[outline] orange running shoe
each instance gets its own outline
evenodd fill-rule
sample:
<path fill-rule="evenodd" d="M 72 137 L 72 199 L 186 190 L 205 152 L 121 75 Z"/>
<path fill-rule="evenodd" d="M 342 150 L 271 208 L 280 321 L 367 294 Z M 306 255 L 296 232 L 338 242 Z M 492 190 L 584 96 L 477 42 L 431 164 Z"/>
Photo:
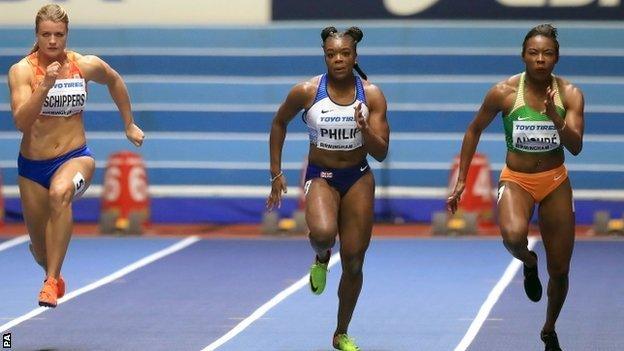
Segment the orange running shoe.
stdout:
<path fill-rule="evenodd" d="M 65 283 L 62 276 L 60 274 L 57 283 L 57 298 L 61 298 L 64 296 L 66 288 L 65 287 Z M 44 270 L 45 271 L 46 269 L 46 265 L 38 260 L 31 242 L 29 245 L 29 249 L 32 255 L 35 260 Z"/>
<path fill-rule="evenodd" d="M 59 277 L 57 281 L 57 298 L 59 299 L 63 297 L 65 295 L 66 287 L 64 280 L 61 274 Z"/>
<path fill-rule="evenodd" d="M 55 308 L 57 306 L 58 286 L 58 281 L 52 277 L 48 277 L 45 281 L 42 289 L 39 294 L 39 306 Z"/>

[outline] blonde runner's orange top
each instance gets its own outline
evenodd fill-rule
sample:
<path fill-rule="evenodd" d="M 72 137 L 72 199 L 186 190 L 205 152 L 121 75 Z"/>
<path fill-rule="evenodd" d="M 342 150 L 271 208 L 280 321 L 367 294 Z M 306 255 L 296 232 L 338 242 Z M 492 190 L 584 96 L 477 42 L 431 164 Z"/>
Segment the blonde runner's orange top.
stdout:
<path fill-rule="evenodd" d="M 56 79 L 54 86 L 49 91 L 44 101 L 40 115 L 56 117 L 69 117 L 80 113 L 84 110 L 87 99 L 87 86 L 82 74 L 76 62 L 76 53 L 68 50 L 66 53 L 69 64 L 69 69 L 67 73 Z M 42 82 L 45 76 L 45 70 L 39 66 L 38 55 L 37 51 L 25 57 L 32 68 L 35 78 L 31 83 L 32 92 Z"/>

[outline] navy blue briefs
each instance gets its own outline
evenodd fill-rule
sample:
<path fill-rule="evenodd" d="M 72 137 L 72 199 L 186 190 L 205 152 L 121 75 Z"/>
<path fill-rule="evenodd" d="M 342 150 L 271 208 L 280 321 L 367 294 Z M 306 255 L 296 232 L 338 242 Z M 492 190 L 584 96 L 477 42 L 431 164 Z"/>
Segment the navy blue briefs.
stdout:
<path fill-rule="evenodd" d="M 365 174 L 370 171 L 370 166 L 365 158 L 359 165 L 347 168 L 325 168 L 312 164 L 308 164 L 305 180 L 308 181 L 315 178 L 321 178 L 326 180 L 328 184 L 337 190 L 342 197 L 347 193 L 351 186 L 361 178 Z"/>
<path fill-rule="evenodd" d="M 18 174 L 41 185 L 47 189 L 49 189 L 51 180 L 57 169 L 70 159 L 83 156 L 88 156 L 93 158 L 93 155 L 88 147 L 85 145 L 55 158 L 47 160 L 31 160 L 23 157 L 20 152 L 18 159 Z"/>

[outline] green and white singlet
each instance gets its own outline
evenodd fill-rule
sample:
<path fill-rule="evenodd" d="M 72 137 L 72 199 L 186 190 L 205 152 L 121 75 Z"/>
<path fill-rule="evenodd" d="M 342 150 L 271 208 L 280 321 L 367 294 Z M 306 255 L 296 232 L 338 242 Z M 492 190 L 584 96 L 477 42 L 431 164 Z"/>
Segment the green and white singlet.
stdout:
<path fill-rule="evenodd" d="M 524 98 L 525 76 L 525 72 L 522 72 L 520 79 L 517 94 L 514 105 L 508 116 L 503 115 L 503 120 L 506 142 L 508 151 L 515 152 L 523 152 L 536 153 L 558 151 L 562 149 L 560 137 L 557 129 L 551 119 L 543 113 L 537 111 L 526 104 Z M 557 113 L 564 119 L 566 112 L 562 102 L 557 82 L 553 74 L 552 86 L 555 91 L 554 102 Z"/>

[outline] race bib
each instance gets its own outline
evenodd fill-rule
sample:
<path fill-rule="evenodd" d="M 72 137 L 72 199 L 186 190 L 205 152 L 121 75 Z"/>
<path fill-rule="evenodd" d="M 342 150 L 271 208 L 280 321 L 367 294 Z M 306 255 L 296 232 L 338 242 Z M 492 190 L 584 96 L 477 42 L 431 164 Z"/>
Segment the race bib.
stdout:
<path fill-rule="evenodd" d="M 554 150 L 560 147 L 560 137 L 557 130 L 552 121 L 513 121 L 513 131 L 512 135 L 513 139 L 513 144 L 516 149 L 526 152 L 546 152 Z"/>
<path fill-rule="evenodd" d="M 362 138 L 360 130 L 357 127 L 355 120 L 353 107 L 338 110 L 336 114 L 328 113 L 322 114 L 318 119 L 316 131 L 316 146 L 321 149 L 346 151 L 355 149 L 362 146 Z M 367 119 L 368 115 L 368 109 L 364 104 L 362 107 L 362 113 Z"/>
<path fill-rule="evenodd" d="M 66 117 L 82 112 L 85 106 L 87 98 L 86 83 L 83 78 L 72 78 L 70 79 L 57 79 L 54 85 L 49 91 L 42 106 L 41 115 L 51 116 Z"/>

